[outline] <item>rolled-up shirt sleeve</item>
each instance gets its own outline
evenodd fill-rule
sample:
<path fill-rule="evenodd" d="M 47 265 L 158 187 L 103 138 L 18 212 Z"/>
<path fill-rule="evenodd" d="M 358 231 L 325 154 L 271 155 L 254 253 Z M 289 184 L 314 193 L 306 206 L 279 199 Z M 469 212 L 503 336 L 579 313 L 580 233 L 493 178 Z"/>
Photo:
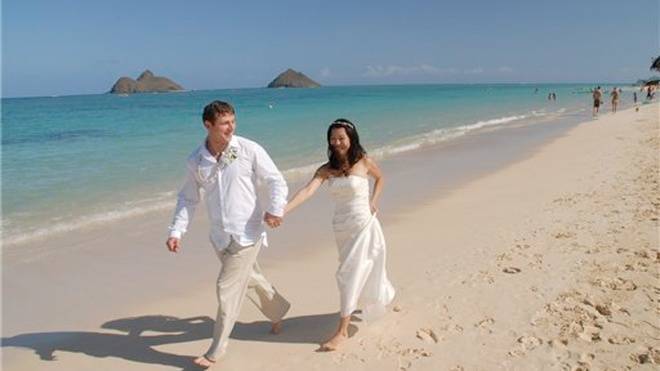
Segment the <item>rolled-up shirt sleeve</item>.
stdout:
<path fill-rule="evenodd" d="M 256 176 L 262 180 L 268 189 L 269 198 L 266 211 L 271 214 L 277 216 L 282 217 L 284 213 L 284 209 L 287 203 L 288 189 L 286 182 L 282 175 L 266 151 L 260 146 L 256 146 L 255 151 L 255 158 L 254 163 Z"/>
<path fill-rule="evenodd" d="M 170 233 L 169 237 L 181 238 L 186 231 L 189 224 L 192 220 L 196 208 L 200 201 L 200 187 L 195 177 L 196 167 L 191 161 L 188 161 L 185 181 L 181 189 L 178 194 L 176 207 L 172 223 L 169 228 Z"/>

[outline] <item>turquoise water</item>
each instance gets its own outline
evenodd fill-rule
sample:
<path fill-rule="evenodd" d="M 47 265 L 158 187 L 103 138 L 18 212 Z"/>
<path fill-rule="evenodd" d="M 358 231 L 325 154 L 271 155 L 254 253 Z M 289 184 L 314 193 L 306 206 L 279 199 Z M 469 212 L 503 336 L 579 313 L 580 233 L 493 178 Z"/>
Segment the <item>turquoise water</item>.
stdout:
<path fill-rule="evenodd" d="M 368 152 L 380 157 L 455 138 L 475 130 L 515 124 L 529 124 L 552 117 L 560 119 L 562 115 L 590 115 L 590 85 L 564 84 L 560 85 L 433 85 L 326 87 L 315 89 L 242 89 L 122 96 L 105 94 L 101 95 L 2 99 L 2 188 L 3 234 L 5 243 L 17 243 L 153 210 L 171 207 L 182 178 L 185 158 L 206 136 L 200 118 L 203 106 L 214 99 L 230 100 L 237 109 L 238 134 L 255 140 L 263 145 L 289 178 L 301 175 L 325 159 L 325 128 L 334 118 L 345 117 L 355 122 Z M 546 100 L 549 91 L 556 92 L 558 99 L 554 102 Z M 623 96 L 623 101 L 629 100 L 627 91 Z"/>

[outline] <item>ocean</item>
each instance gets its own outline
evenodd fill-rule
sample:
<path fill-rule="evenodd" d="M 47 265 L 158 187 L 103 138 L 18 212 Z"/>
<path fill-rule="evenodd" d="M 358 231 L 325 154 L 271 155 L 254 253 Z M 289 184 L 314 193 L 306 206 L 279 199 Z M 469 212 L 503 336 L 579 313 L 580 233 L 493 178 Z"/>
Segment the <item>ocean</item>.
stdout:
<path fill-rule="evenodd" d="M 591 118 L 591 84 L 481 84 L 477 85 L 417 85 L 324 87 L 316 89 L 230 89 L 122 96 L 110 94 L 2 99 L 2 234 L 4 247 L 17 245 L 59 233 L 75 233 L 76 229 L 173 207 L 177 190 L 183 180 L 185 158 L 206 136 L 201 120 L 202 107 L 215 99 L 230 101 L 237 110 L 237 134 L 255 140 L 264 146 L 290 181 L 307 176 L 325 159 L 327 125 L 336 118 L 345 117 L 356 123 L 363 145 L 372 156 L 381 159 L 418 148 L 450 141 L 477 131 L 492 130 L 513 125 L 532 125 L 577 116 Z M 632 103 L 631 93 L 627 89 L 622 96 L 623 105 Z M 557 101 L 548 100 L 548 92 L 556 92 Z M 606 94 L 612 86 L 603 85 Z M 609 103 L 601 108 L 609 112 Z"/>

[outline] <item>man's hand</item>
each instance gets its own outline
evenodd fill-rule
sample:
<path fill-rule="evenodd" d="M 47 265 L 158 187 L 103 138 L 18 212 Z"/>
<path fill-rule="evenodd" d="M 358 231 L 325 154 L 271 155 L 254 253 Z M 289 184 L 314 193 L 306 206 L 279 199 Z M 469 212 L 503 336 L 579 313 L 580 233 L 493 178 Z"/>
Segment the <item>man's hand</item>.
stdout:
<path fill-rule="evenodd" d="M 272 228 L 276 228 L 280 226 L 281 225 L 283 220 L 282 217 L 275 216 L 267 212 L 266 212 L 264 216 L 264 221 L 268 226 Z"/>
<path fill-rule="evenodd" d="M 167 239 L 166 244 L 167 247 L 170 252 L 177 253 L 180 247 L 180 239 L 175 237 L 171 237 Z"/>

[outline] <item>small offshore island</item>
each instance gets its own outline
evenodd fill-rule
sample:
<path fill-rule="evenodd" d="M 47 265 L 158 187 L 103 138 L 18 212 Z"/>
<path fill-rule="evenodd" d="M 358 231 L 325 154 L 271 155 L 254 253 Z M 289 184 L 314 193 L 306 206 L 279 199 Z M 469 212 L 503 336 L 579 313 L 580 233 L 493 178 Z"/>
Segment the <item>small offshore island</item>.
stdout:
<path fill-rule="evenodd" d="M 135 80 L 129 77 L 120 77 L 108 92 L 112 94 L 128 94 L 137 93 L 160 92 L 166 92 L 181 91 L 185 88 L 165 77 L 155 76 L 150 70 L 146 70 Z"/>
<path fill-rule="evenodd" d="M 314 81 L 302 73 L 289 68 L 285 71 L 279 75 L 272 81 L 268 84 L 267 88 L 316 88 L 321 86 L 320 84 Z"/>

